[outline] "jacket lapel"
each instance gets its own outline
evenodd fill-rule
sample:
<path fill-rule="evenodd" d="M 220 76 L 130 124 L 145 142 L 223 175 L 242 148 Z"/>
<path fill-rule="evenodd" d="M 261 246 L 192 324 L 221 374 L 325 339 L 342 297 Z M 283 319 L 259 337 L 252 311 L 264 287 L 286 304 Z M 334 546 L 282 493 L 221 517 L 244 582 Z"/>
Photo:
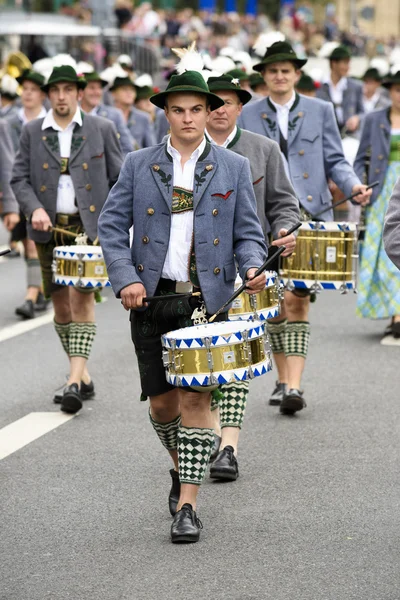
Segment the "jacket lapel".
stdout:
<path fill-rule="evenodd" d="M 74 161 L 80 152 L 83 147 L 86 143 L 87 139 L 86 130 L 84 122 L 84 118 L 82 115 L 83 122 L 82 126 L 76 125 L 75 126 L 72 137 L 71 143 L 70 160 L 69 158 L 70 165 Z"/>
<path fill-rule="evenodd" d="M 49 128 L 42 131 L 42 141 L 47 152 L 60 164 L 61 164 L 60 150 L 59 147 L 58 134 L 53 128 Z"/>
<path fill-rule="evenodd" d="M 294 142 L 298 134 L 302 127 L 306 113 L 306 112 L 302 107 L 302 102 L 300 96 L 296 93 L 296 99 L 289 113 L 288 130 L 288 145 L 289 149 Z"/>
<path fill-rule="evenodd" d="M 217 169 L 217 163 L 215 155 L 215 151 L 212 147 L 211 143 L 207 140 L 203 154 L 199 158 L 196 164 L 194 176 L 193 195 L 193 209 L 195 212 L 210 182 L 214 176 Z"/>
<path fill-rule="evenodd" d="M 173 175 L 173 163 L 172 159 L 167 152 L 167 144 L 164 144 L 156 157 L 150 164 L 150 169 L 153 178 L 157 186 L 167 205 L 169 212 L 171 212 L 172 208 Z"/>
<path fill-rule="evenodd" d="M 387 150 L 387 156 L 389 156 L 390 150 L 391 127 L 390 120 L 390 108 L 382 114 L 384 115 L 381 120 L 380 125 L 381 136 L 383 141 L 384 146 Z"/>
<path fill-rule="evenodd" d="M 277 120 L 277 115 L 275 109 L 271 106 L 269 102 L 267 101 L 263 109 L 260 110 L 259 117 L 262 122 L 267 136 L 271 139 L 279 143 L 279 128 Z"/>

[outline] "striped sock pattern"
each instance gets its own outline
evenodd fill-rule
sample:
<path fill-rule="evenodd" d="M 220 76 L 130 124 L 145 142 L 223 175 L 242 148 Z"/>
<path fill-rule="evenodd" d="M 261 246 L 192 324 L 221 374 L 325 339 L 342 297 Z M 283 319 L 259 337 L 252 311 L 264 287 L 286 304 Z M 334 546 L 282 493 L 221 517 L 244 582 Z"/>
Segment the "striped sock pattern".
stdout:
<path fill-rule="evenodd" d="M 189 484 L 200 485 L 204 479 L 214 440 L 214 430 L 206 428 L 190 428 L 181 426 L 178 431 L 178 459 L 180 482 Z"/>
<path fill-rule="evenodd" d="M 277 322 L 267 322 L 267 330 L 272 351 L 274 354 L 285 353 L 285 334 L 287 323 L 287 319 Z"/>
<path fill-rule="evenodd" d="M 96 332 L 96 323 L 82 323 L 72 322 L 70 325 L 69 348 L 69 353 L 70 357 L 81 357 L 88 359 L 90 354 Z"/>
<path fill-rule="evenodd" d="M 285 350 L 286 356 L 299 356 L 305 358 L 307 357 L 310 334 L 310 323 L 308 322 L 296 321 L 298 322 L 288 322 L 287 324 L 285 336 Z"/>
<path fill-rule="evenodd" d="M 166 423 L 162 423 L 156 422 L 153 418 L 151 414 L 151 410 L 149 410 L 149 417 L 150 421 L 162 444 L 168 451 L 176 450 L 178 446 L 178 430 L 181 423 L 181 415 L 179 414 L 173 421 Z"/>
<path fill-rule="evenodd" d="M 71 323 L 64 323 L 66 324 L 57 323 L 54 319 L 54 327 L 57 334 L 58 335 L 61 342 L 63 348 L 67 355 L 69 356 L 69 347 L 70 327 Z"/>
<path fill-rule="evenodd" d="M 239 382 L 222 385 L 220 389 L 223 393 L 223 398 L 220 402 L 219 406 L 220 412 L 220 420 L 221 428 L 228 427 L 232 427 L 241 428 L 243 423 L 249 390 L 249 381 Z"/>

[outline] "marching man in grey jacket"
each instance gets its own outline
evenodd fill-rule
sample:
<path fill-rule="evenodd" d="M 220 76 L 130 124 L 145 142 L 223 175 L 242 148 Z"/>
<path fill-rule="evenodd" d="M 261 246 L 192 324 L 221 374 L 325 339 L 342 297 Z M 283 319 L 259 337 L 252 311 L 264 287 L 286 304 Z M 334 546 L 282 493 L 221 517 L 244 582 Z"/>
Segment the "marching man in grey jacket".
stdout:
<path fill-rule="evenodd" d="M 172 77 L 166 91 L 152 97 L 152 102 L 160 108 L 164 108 L 171 128 L 171 135 L 165 143 L 129 154 L 126 159 L 118 181 L 110 193 L 99 220 L 99 233 L 111 283 L 126 310 L 131 310 L 131 333 L 138 359 L 143 399 L 150 397 L 150 421 L 165 448 L 169 451 L 175 467 L 171 472 L 172 486 L 169 498 L 169 508 L 174 517 L 171 529 L 172 542 L 197 542 L 200 535 L 200 523 L 195 513 L 198 490 L 204 477 L 214 440 L 213 422 L 210 410 L 210 394 L 174 388 L 166 379 L 162 358 L 161 334 L 191 324 L 191 316 L 195 306 L 188 301 L 178 308 L 174 300 L 153 303 L 143 311 L 143 297 L 199 288 L 203 301 L 191 297 L 211 315 L 232 296 L 236 274 L 235 256 L 243 279 L 248 279 L 249 293 L 260 291 L 265 287 L 265 273 L 254 279 L 255 271 L 266 259 L 266 247 L 261 226 L 257 217 L 254 193 L 248 160 L 229 151 L 210 144 L 204 136 L 208 114 L 223 104 L 222 100 L 210 92 L 201 73 L 189 70 Z M 134 226 L 133 244 L 130 248 L 129 229 Z"/>

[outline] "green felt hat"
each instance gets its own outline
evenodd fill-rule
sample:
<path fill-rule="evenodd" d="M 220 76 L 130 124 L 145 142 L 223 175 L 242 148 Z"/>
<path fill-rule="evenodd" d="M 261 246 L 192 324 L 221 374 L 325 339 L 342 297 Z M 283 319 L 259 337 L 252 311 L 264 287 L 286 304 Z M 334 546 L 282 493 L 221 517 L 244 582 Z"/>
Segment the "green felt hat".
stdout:
<path fill-rule="evenodd" d="M 240 88 L 240 84 L 237 78 L 235 78 L 228 74 L 217 77 L 210 77 L 208 80 L 208 87 L 211 92 L 216 92 L 218 95 L 218 91 L 234 91 L 238 96 L 240 101 L 243 105 L 251 100 L 252 96 L 249 92 Z"/>
<path fill-rule="evenodd" d="M 150 86 L 146 86 L 138 87 L 140 86 L 135 86 L 135 87 L 137 94 L 135 102 L 145 99 L 147 99 L 154 95 L 155 91 L 153 90 L 155 89 Z"/>
<path fill-rule="evenodd" d="M 334 49 L 329 57 L 329 60 L 342 60 L 349 59 L 351 58 L 351 54 L 347 47 L 342 45 L 340 45 Z"/>
<path fill-rule="evenodd" d="M 84 74 L 84 78 L 87 83 L 92 82 L 100 82 L 103 88 L 107 86 L 108 82 L 100 77 L 100 75 L 95 71 L 92 72 Z"/>
<path fill-rule="evenodd" d="M 383 78 L 382 76 L 376 68 L 368 68 L 361 79 L 364 81 L 367 79 L 371 79 L 378 82 L 381 82 Z"/>
<path fill-rule="evenodd" d="M 290 44 L 285 41 L 278 41 L 271 45 L 267 50 L 261 62 L 253 66 L 254 71 L 262 72 L 266 65 L 272 64 L 278 62 L 289 61 L 295 64 L 296 68 L 301 69 L 306 63 L 308 59 L 302 59 L 298 57 Z"/>
<path fill-rule="evenodd" d="M 265 83 L 264 79 L 260 73 L 256 72 L 255 73 L 251 73 L 249 77 L 249 84 L 252 89 L 254 89 L 259 85 L 265 84 Z"/>
<path fill-rule="evenodd" d="M 307 74 L 302 72 L 301 76 L 298 82 L 295 86 L 297 90 L 302 91 L 300 90 L 309 91 L 315 91 L 316 89 L 315 83 L 313 79 L 308 75 Z"/>
<path fill-rule="evenodd" d="M 181 93 L 185 92 L 189 93 L 202 94 L 207 96 L 211 110 L 212 111 L 224 105 L 224 101 L 220 99 L 217 95 L 211 93 L 208 86 L 200 72 L 196 71 L 187 71 L 180 75 L 173 75 L 171 78 L 165 91 L 156 94 L 149 99 L 152 103 L 160 108 L 164 108 L 167 95 L 174 93 Z"/>
<path fill-rule="evenodd" d="M 382 84 L 385 88 L 389 88 L 393 85 L 398 84 L 400 84 L 400 71 L 398 71 L 394 74 L 390 74 L 383 80 Z"/>
<path fill-rule="evenodd" d="M 119 88 L 125 86 L 130 86 L 134 89 L 136 89 L 136 87 L 131 79 L 127 76 L 128 77 L 116 77 L 111 87 L 110 86 L 110 91 L 114 91 Z"/>
<path fill-rule="evenodd" d="M 30 69 L 25 69 L 20 76 L 16 78 L 17 81 L 21 86 L 24 81 L 30 81 L 34 83 L 38 86 L 41 87 L 44 85 L 45 81 L 45 77 L 41 74 Z"/>
<path fill-rule="evenodd" d="M 52 72 L 48 80 L 47 84 L 41 86 L 41 89 L 47 93 L 51 85 L 64 82 L 69 83 L 74 83 L 78 85 L 78 89 L 83 89 L 87 86 L 86 81 L 83 77 L 78 76 L 76 72 L 72 66 L 68 65 L 63 65 L 58 67 L 54 67 Z"/>
<path fill-rule="evenodd" d="M 224 74 L 226 75 L 230 75 L 232 78 L 237 79 L 240 81 L 248 80 L 249 79 L 249 75 L 244 71 L 241 69 L 237 68 L 231 70 Z"/>

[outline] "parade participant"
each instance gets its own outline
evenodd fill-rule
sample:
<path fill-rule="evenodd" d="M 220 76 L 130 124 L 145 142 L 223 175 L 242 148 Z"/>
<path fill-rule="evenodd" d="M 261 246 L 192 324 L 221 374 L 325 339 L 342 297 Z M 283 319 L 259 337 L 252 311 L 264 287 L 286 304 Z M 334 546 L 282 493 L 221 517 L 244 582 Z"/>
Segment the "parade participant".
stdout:
<path fill-rule="evenodd" d="M 1 99 L 0 106 L 0 118 L 8 119 L 12 117 L 17 113 L 18 109 L 16 102 L 19 96 L 18 91 L 19 84 L 18 84 L 17 80 L 6 73 L 2 77 L 0 85 L 0 95 Z"/>
<path fill-rule="evenodd" d="M 393 263 L 396 265 L 397 269 L 400 269 L 400 179 L 398 179 L 393 189 L 386 214 L 384 223 L 383 238 L 384 246 L 387 254 Z M 396 337 L 400 337 L 400 336 L 395 333 Z"/>
<path fill-rule="evenodd" d="M 256 72 L 249 75 L 249 85 L 251 89 L 252 99 L 259 99 L 268 96 L 268 88 L 263 78 L 259 73 Z"/>
<path fill-rule="evenodd" d="M 5 119 L 0 119 L 0 207 L 0 215 L 7 230 L 12 230 L 19 221 L 19 206 L 12 191 L 10 184 L 14 159 L 14 152 L 7 122 Z"/>
<path fill-rule="evenodd" d="M 310 76 L 303 72 L 302 72 L 300 77 L 295 87 L 296 91 L 300 94 L 310 97 L 316 97 L 317 89 L 314 80 Z"/>
<path fill-rule="evenodd" d="M 390 105 L 390 101 L 382 85 L 383 78 L 377 68 L 372 67 L 367 69 L 362 78 L 363 84 L 363 100 L 364 112 L 367 114 L 375 110 L 379 110 L 387 107 Z"/>
<path fill-rule="evenodd" d="M 131 330 L 139 365 L 143 400 L 150 396 L 150 420 L 160 440 L 172 457 L 176 469 L 171 471 L 173 482 L 169 500 L 171 514 L 175 514 L 171 530 L 172 542 L 197 542 L 200 534 L 200 524 L 196 515 L 196 501 L 199 487 L 204 477 L 213 442 L 213 426 L 210 408 L 210 394 L 175 388 L 166 381 L 162 357 L 161 335 L 172 329 L 191 325 L 191 316 L 195 307 L 203 306 L 209 315 L 213 313 L 233 294 L 237 260 L 242 278 L 251 280 L 248 284 L 250 294 L 264 288 L 266 279 L 264 274 L 252 279 L 257 267 L 263 263 L 266 253 L 263 233 L 256 214 L 255 200 L 248 160 L 224 149 L 213 146 L 203 136 L 209 113 L 221 106 L 223 101 L 210 92 L 201 73 L 187 69 L 183 74 L 172 77 L 165 92 L 152 96 L 152 103 L 164 109 L 171 128 L 171 136 L 163 144 L 131 154 L 126 159 L 117 184 L 110 193 L 99 220 L 99 232 L 110 279 L 116 296 L 121 298 L 124 308 L 131 311 Z M 193 287 L 200 290 L 203 300 L 197 299 L 153 303 L 141 312 L 144 297 L 182 290 L 189 292 Z M 132 249 L 129 240 L 129 230 L 133 224 L 134 230 Z M 224 321 L 226 314 L 219 315 Z"/>
<path fill-rule="evenodd" d="M 209 89 L 224 101 L 224 105 L 210 113 L 205 135 L 215 144 L 229 149 L 249 159 L 254 190 L 257 202 L 257 212 L 266 237 L 271 233 L 275 246 L 285 245 L 286 249 L 284 256 L 291 254 L 295 247 L 295 235 L 286 236 L 287 230 L 298 222 L 300 218 L 299 206 L 292 186 L 285 172 L 285 168 L 278 144 L 264 136 L 240 129 L 236 124 L 243 107 L 251 100 L 251 95 L 246 91 L 241 89 L 236 80 L 226 74 L 220 77 L 209 77 L 208 82 Z M 219 414 L 222 437 L 218 455 L 210 468 L 210 477 L 223 480 L 235 480 L 238 475 L 237 450 L 240 431 L 243 422 L 248 396 L 248 382 L 240 382 L 221 386 L 222 397 L 219 401 L 218 410 L 212 411 L 215 417 Z"/>
<path fill-rule="evenodd" d="M 101 79 L 100 75 L 93 71 L 93 72 L 83 74 L 87 84 L 83 91 L 82 99 L 80 104 L 83 111 L 89 114 L 105 118 L 113 122 L 116 128 L 120 142 L 122 152 L 124 156 L 128 153 L 133 151 L 137 145 L 126 125 L 122 113 L 116 108 L 102 103 L 103 92 L 103 88 L 108 85 L 107 81 Z"/>
<path fill-rule="evenodd" d="M 378 178 L 380 183 L 373 191 L 370 204 L 365 211 L 366 230 L 362 247 L 358 284 L 357 309 L 356 314 L 361 317 L 374 319 L 391 318 L 391 322 L 385 332 L 383 341 L 387 342 L 393 335 L 400 338 L 400 273 L 388 257 L 385 251 L 382 238 L 384 218 L 394 186 L 400 175 L 400 70 L 390 75 L 382 84 L 389 90 L 391 107 L 370 113 L 366 116 L 359 148 L 354 166 L 356 172 L 360 179 L 370 183 Z"/>
<path fill-rule="evenodd" d="M 350 66 L 351 55 L 348 49 L 344 46 L 339 46 L 334 49 L 329 57 L 330 65 L 330 75 L 317 91 L 317 98 L 330 102 L 333 104 L 339 129 L 348 133 L 354 133 L 359 129 L 364 109 L 362 94 L 362 84 L 358 81 L 348 77 Z"/>
<path fill-rule="evenodd" d="M 295 86 L 306 60 L 298 58 L 288 42 L 277 42 L 268 48 L 262 61 L 254 66 L 255 70 L 262 73 L 270 92 L 269 97 L 245 106 L 239 120 L 240 127 L 268 137 L 278 142 L 289 174 L 303 213 L 307 218 L 326 209 L 320 217 L 324 220 L 332 220 L 334 214 L 330 208 L 331 196 L 327 182 L 330 177 L 347 196 L 355 192 L 362 191 L 356 201 L 363 203 L 367 201 L 371 192 L 367 192 L 344 157 L 339 132 L 331 103 L 295 94 Z M 268 326 L 272 348 L 279 375 L 279 384 L 272 394 L 270 403 L 279 404 L 282 414 L 292 414 L 307 406 L 300 387 L 307 354 L 310 334 L 309 311 L 310 293 L 296 288 L 293 292 L 286 291 L 281 316 Z"/>
<path fill-rule="evenodd" d="M 125 54 L 121 54 L 123 55 L 118 56 L 116 60 L 116 64 L 120 66 L 125 72 L 127 76 L 133 80 L 134 78 L 134 65 L 132 59 L 129 55 Z"/>
<path fill-rule="evenodd" d="M 86 367 L 96 330 L 93 292 L 85 293 L 79 288 L 56 285 L 52 280 L 53 249 L 57 246 L 71 243 L 72 238 L 49 230 L 54 226 L 76 233 L 85 232 L 92 243 L 97 236 L 97 220 L 110 188 L 118 178 L 122 157 L 114 125 L 108 120 L 83 114 L 79 107 L 81 91 L 86 85 L 84 78 L 79 78 L 71 66 L 54 67 L 47 84 L 42 89 L 48 94 L 51 109 L 44 118 L 31 121 L 24 126 L 13 172 L 12 187 L 20 206 L 28 221 L 28 235 L 36 244 L 40 262 L 45 296 L 52 299 L 55 313 L 54 326 L 70 362 L 70 374 L 61 402 L 61 411 L 72 413 L 78 412 L 82 405 L 81 399 L 94 394 L 94 386 Z"/>
<path fill-rule="evenodd" d="M 152 122 L 155 122 L 156 114 L 165 112 L 153 105 L 150 100 L 151 96 L 158 92 L 159 90 L 154 88 L 153 83 L 151 76 L 147 74 L 143 74 L 135 80 L 136 96 L 135 103 L 135 107 L 140 110 L 144 112 L 149 114 Z"/>
<path fill-rule="evenodd" d="M 15 309 L 16 314 L 26 319 L 31 319 L 35 317 L 35 312 L 45 310 L 48 304 L 43 296 L 41 270 L 35 243 L 27 236 L 26 217 L 21 210 L 19 222 L 11 232 L 11 244 L 17 244 L 21 241 L 24 247 L 24 255 L 27 267 L 27 289 L 25 298 L 23 303 Z M 43 118 L 47 112 L 43 105 L 45 95 L 41 88 L 45 80 L 42 75 L 28 68 L 16 79 L 21 87 L 21 106 L 15 114 L 9 118 L 8 122 L 15 152 L 19 150 L 19 143 L 23 126 L 28 122 L 38 118 Z"/>
<path fill-rule="evenodd" d="M 135 85 L 128 77 L 122 78 L 117 76 L 110 88 L 113 98 L 115 107 L 121 110 L 128 128 L 132 136 L 136 141 L 140 149 L 152 146 L 156 144 L 153 125 L 148 114 L 136 108 L 134 104 L 137 95 Z"/>

